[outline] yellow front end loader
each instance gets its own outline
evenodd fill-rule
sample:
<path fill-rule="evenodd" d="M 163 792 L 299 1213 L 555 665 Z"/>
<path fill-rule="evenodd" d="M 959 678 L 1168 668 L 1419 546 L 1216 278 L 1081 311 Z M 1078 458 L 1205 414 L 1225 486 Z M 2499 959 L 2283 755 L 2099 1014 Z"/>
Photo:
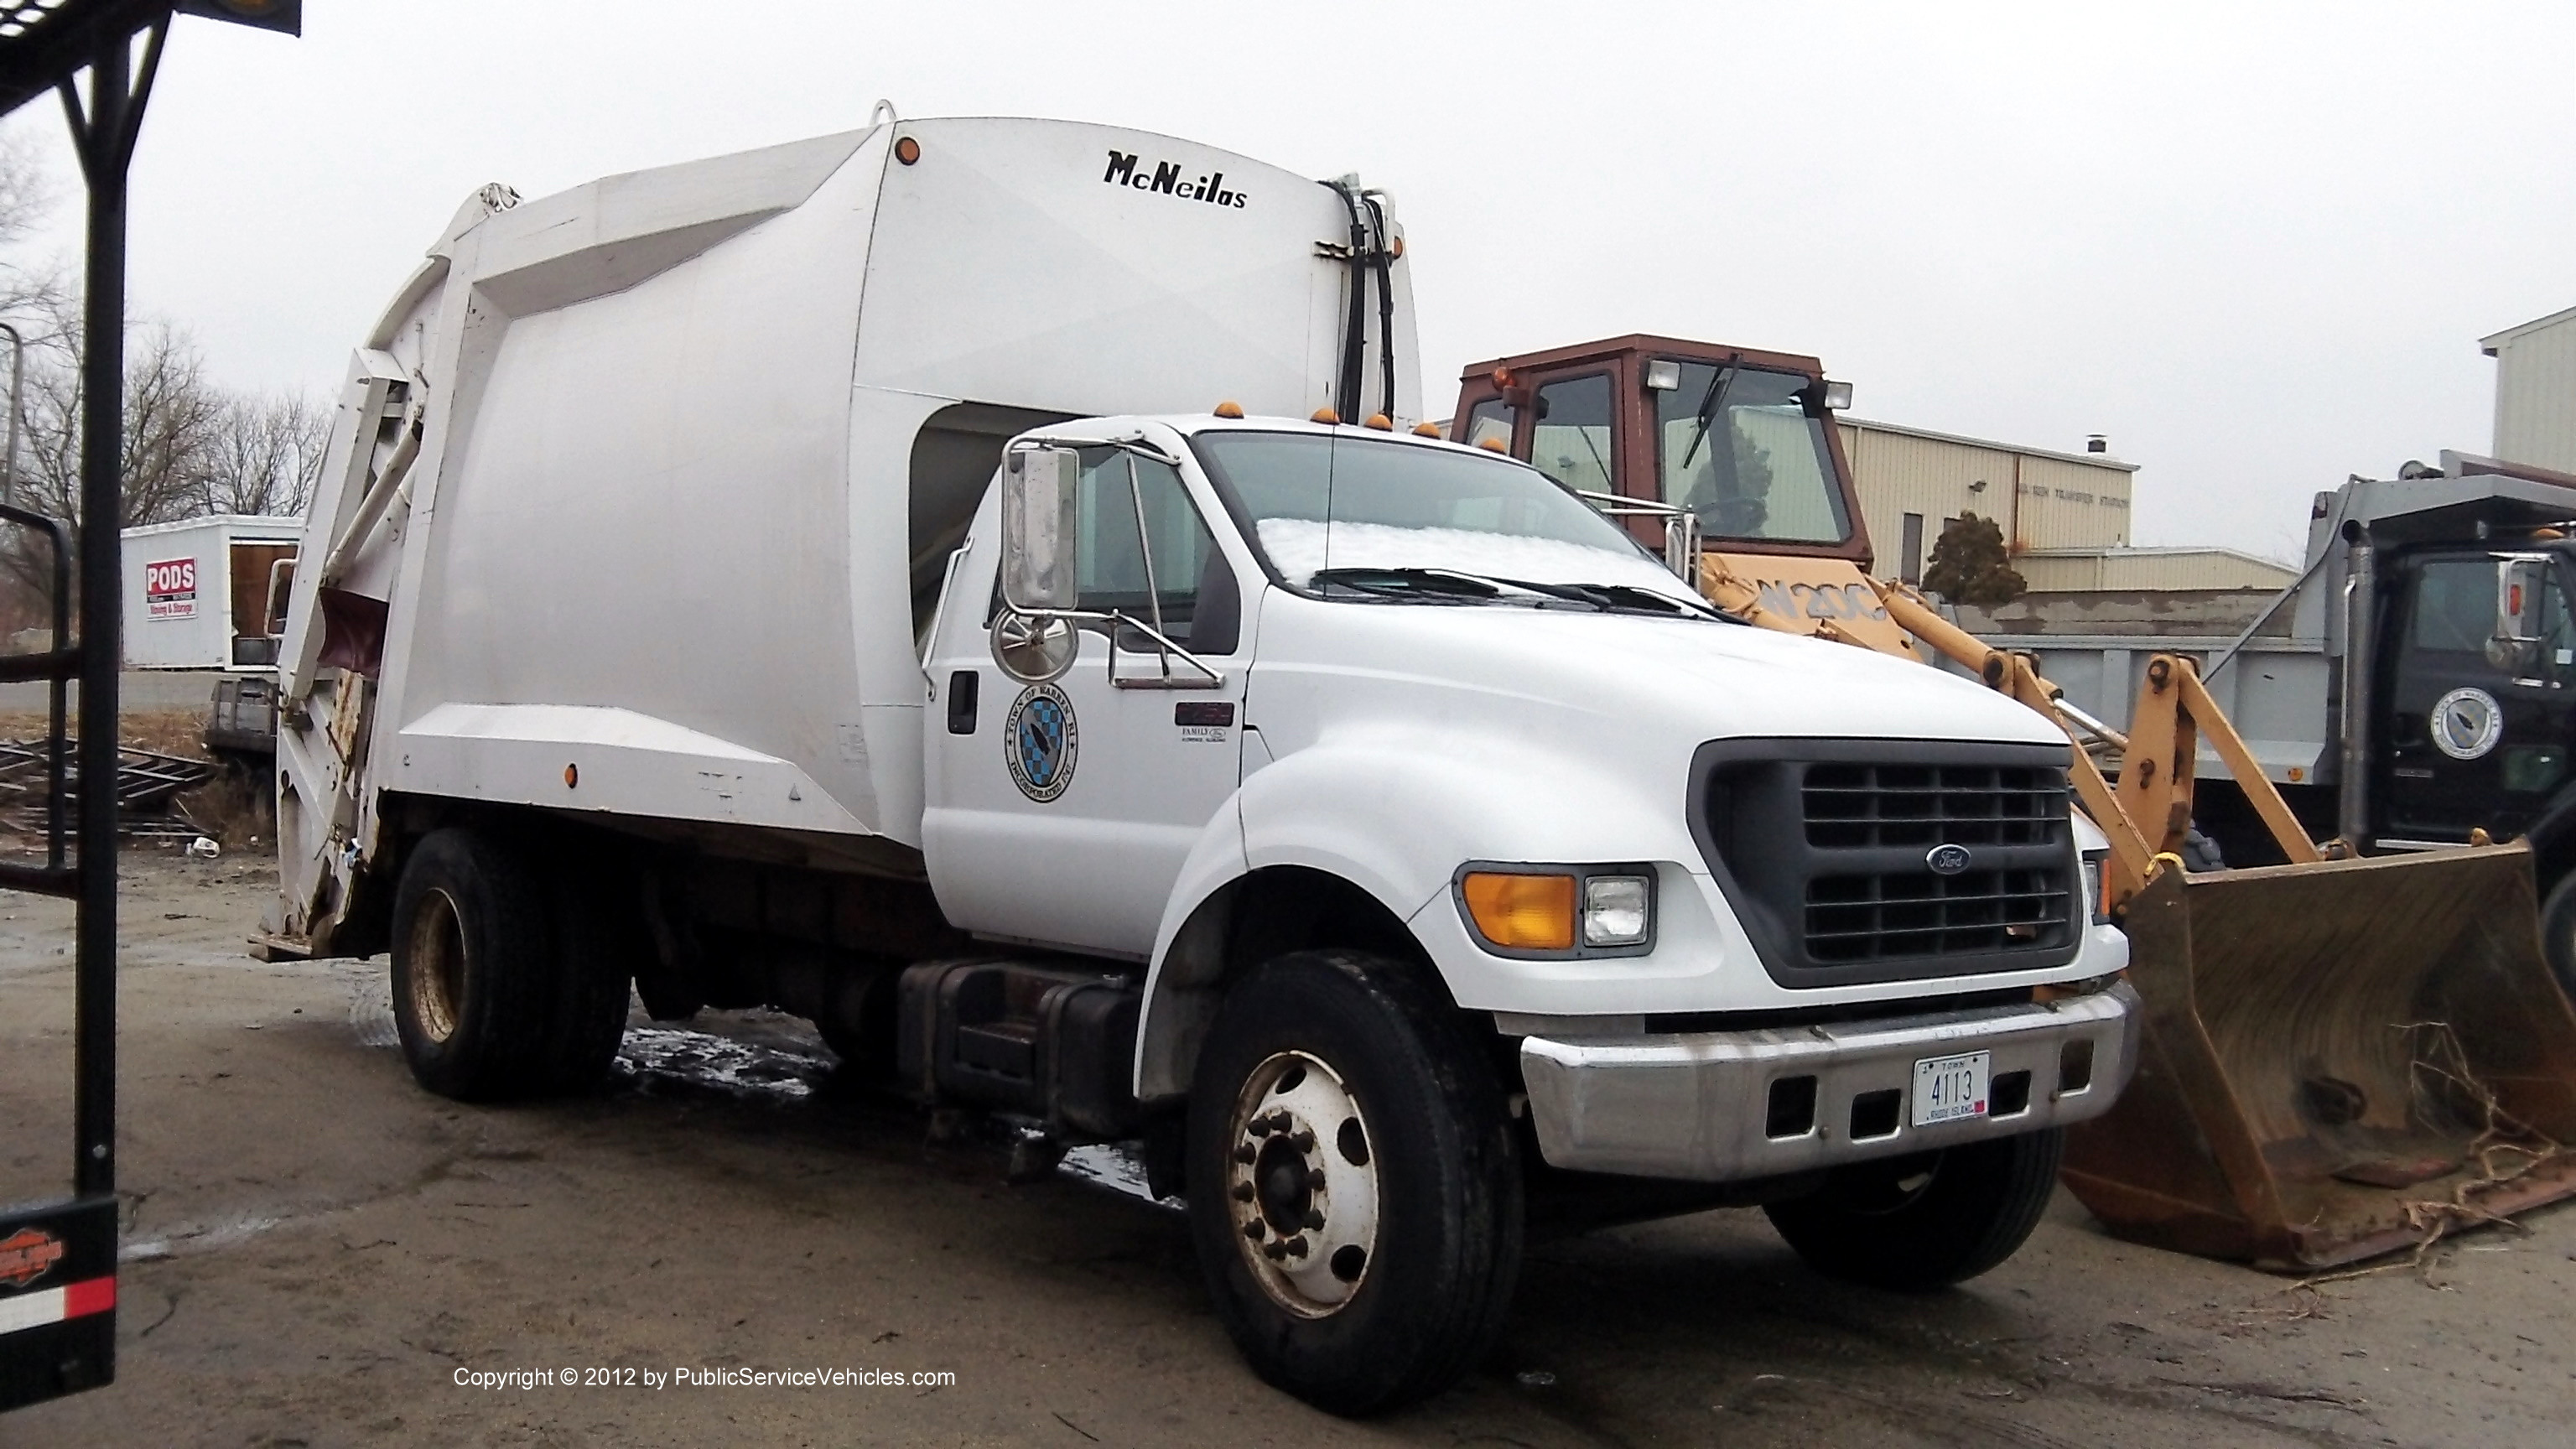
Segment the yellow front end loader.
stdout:
<path fill-rule="evenodd" d="M 2183 656 L 2153 655 L 2126 735 L 2069 715 L 2060 693 L 2024 656 L 1986 647 L 1905 588 L 1872 584 L 1892 619 L 1918 640 L 2067 727 L 2071 738 L 2106 736 L 2123 761 L 2115 788 L 2080 746 L 2073 755 L 2079 801 L 2112 842 L 2103 894 L 2131 941 L 2131 980 L 2149 1009 L 2140 1072 L 2111 1114 L 2070 1131 L 2064 1183 L 2118 1235 L 2182 1251 L 2297 1271 L 2332 1267 L 2427 1241 L 2449 1229 L 2575 1194 L 2576 1016 L 2542 958 L 2530 850 L 2517 844 L 2360 859 L 2314 845 Z M 2287 864 L 2191 874 L 2178 854 L 2190 824 L 2197 745 L 2204 736 L 2270 830 Z"/>
<path fill-rule="evenodd" d="M 1829 413 L 1837 394 L 1814 359 L 1637 335 L 1479 364 L 1465 374 L 1453 436 L 1531 461 L 1647 535 L 1660 527 L 1665 554 L 1716 604 L 1746 622 L 1924 661 L 1940 655 L 2067 729 L 2076 799 L 2111 841 L 2100 895 L 2131 940 L 2131 979 L 2149 1008 L 2141 1068 L 2116 1110 L 2071 1131 L 2063 1180 L 2114 1234 L 2168 1248 L 2296 1272 L 2329 1268 L 2435 1239 L 2447 1230 L 2575 1193 L 2576 1015 L 2543 959 L 2531 851 L 2517 843 L 2360 859 L 2340 841 L 2317 846 L 2203 685 L 2194 661 L 2176 652 L 2152 656 L 2125 733 L 2074 708 L 2027 655 L 1992 648 L 1961 629 L 1909 588 L 1875 582 L 1847 462 Z M 2203 739 L 2242 790 L 2287 863 L 2194 873 L 2182 866 Z M 2094 756 L 2118 757 L 2116 784 Z"/>

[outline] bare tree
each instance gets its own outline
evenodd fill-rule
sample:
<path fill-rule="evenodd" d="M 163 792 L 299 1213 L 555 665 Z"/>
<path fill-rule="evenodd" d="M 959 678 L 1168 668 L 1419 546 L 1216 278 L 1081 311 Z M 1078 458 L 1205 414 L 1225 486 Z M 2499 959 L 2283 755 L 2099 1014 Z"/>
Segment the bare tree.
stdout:
<path fill-rule="evenodd" d="M 22 127 L 0 128 L 0 248 L 12 247 L 28 239 L 51 210 L 56 191 L 44 167 L 31 133 Z"/>
<path fill-rule="evenodd" d="M 299 517 L 305 510 L 320 475 L 331 415 L 308 394 L 282 392 L 263 396 L 231 394 L 223 396 L 201 460 L 206 512 Z"/>
<path fill-rule="evenodd" d="M 124 474 L 118 528 L 179 520 L 206 512 L 209 454 L 225 399 L 205 378 L 202 358 L 185 335 L 166 323 L 142 323 L 127 340 L 122 451 Z M 50 325 L 31 335 L 20 505 L 77 523 L 85 521 L 80 514 L 80 435 L 83 394 L 79 334 L 66 306 L 57 306 Z"/>

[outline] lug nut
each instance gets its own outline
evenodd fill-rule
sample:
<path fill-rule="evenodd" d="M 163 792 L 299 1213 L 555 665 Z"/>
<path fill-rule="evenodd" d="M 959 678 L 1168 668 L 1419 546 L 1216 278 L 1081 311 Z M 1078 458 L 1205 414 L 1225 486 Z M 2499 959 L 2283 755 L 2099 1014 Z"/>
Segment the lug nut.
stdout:
<path fill-rule="evenodd" d="M 1305 1238 L 1300 1235 L 1285 1240 L 1280 1246 L 1285 1254 L 1302 1258 L 1308 1253 L 1308 1246 Z"/>
<path fill-rule="evenodd" d="M 1313 1152 L 1316 1140 L 1315 1135 L 1311 1130 L 1299 1129 L 1290 1138 L 1291 1143 L 1301 1154 Z"/>
<path fill-rule="evenodd" d="M 1309 1169 L 1307 1176 L 1307 1186 L 1310 1191 L 1321 1191 L 1326 1188 L 1328 1180 L 1327 1175 L 1323 1169 Z"/>
<path fill-rule="evenodd" d="M 1250 1165 L 1257 1160 L 1258 1152 L 1252 1145 L 1246 1143 L 1237 1145 L 1232 1154 L 1234 1161 L 1239 1164 Z"/>
<path fill-rule="evenodd" d="M 1248 1182 L 1241 1182 L 1236 1184 L 1231 1190 L 1231 1196 L 1236 1200 L 1242 1202 L 1250 1202 L 1256 1197 L 1256 1189 Z"/>
<path fill-rule="evenodd" d="M 1308 1229 L 1319 1230 L 1325 1225 L 1325 1216 L 1321 1211 L 1311 1209 L 1304 1215 L 1303 1226 Z"/>
<path fill-rule="evenodd" d="M 1260 1218 L 1256 1217 L 1245 1222 L 1244 1231 L 1245 1235 L 1248 1239 L 1257 1240 L 1263 1236 L 1264 1224 Z"/>
<path fill-rule="evenodd" d="M 1262 1251 L 1265 1256 L 1274 1261 L 1283 1260 L 1287 1255 L 1287 1250 L 1281 1243 L 1274 1242 L 1263 1245 Z"/>

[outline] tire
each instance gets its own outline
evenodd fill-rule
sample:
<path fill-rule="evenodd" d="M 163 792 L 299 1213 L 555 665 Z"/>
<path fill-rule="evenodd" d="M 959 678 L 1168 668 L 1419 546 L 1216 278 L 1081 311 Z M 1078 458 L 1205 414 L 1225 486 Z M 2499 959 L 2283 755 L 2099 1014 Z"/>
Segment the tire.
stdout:
<path fill-rule="evenodd" d="M 1934 1152 L 1843 1167 L 1812 1196 L 1769 1205 L 1765 1211 L 1780 1234 L 1810 1266 L 1829 1277 L 1893 1291 L 1924 1292 L 1950 1286 L 1987 1272 L 2012 1255 L 2034 1230 L 2053 1190 L 2063 1150 L 2062 1129 L 2048 1129 Z"/>
<path fill-rule="evenodd" d="M 2563 992 L 2576 1001 L 2576 870 L 2560 879 L 2549 891 L 2540 912 L 2540 928 L 2545 960 Z"/>
<path fill-rule="evenodd" d="M 1282 955 L 1230 989 L 1194 1071 L 1185 1131 L 1187 1196 L 1196 1249 L 1219 1319 L 1260 1378 L 1322 1409 L 1347 1416 L 1383 1411 L 1445 1389 L 1481 1360 L 1501 1331 L 1517 1275 L 1523 1232 L 1520 1162 L 1499 1083 L 1449 1009 L 1393 961 L 1344 951 Z"/>
<path fill-rule="evenodd" d="M 462 1101 L 498 1101 L 582 1090 L 596 1083 L 617 1049 L 626 1015 L 627 978 L 616 970 L 614 917 L 603 908 L 587 871 L 569 868 L 542 875 L 524 848 L 486 833 L 450 827 L 425 836 L 411 851 L 397 886 L 391 944 L 392 997 L 398 1033 L 409 1067 L 423 1088 Z"/>

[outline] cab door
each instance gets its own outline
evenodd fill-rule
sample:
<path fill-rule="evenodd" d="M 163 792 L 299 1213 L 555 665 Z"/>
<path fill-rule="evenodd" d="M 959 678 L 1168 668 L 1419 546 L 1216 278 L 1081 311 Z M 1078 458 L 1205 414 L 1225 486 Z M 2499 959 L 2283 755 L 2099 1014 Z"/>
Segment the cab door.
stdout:
<path fill-rule="evenodd" d="M 1175 656 L 1166 663 L 1144 630 L 1085 623 L 1073 668 L 1050 683 L 1023 684 L 1001 673 L 988 650 L 999 555 L 998 511 L 990 498 L 950 582 L 928 668 L 939 697 L 929 719 L 924 846 L 934 890 L 951 921 L 977 934 L 1141 959 L 1149 953 L 1166 903 L 1188 854 L 1234 794 L 1240 778 L 1240 731 L 1251 638 L 1246 571 L 1217 544 L 1203 481 L 1146 456 L 1106 447 L 1083 450 L 1079 486 L 1078 608 L 1152 622 L 1159 604 L 1162 632 L 1206 663 L 1216 679 Z"/>
<path fill-rule="evenodd" d="M 2464 843 L 2476 826 L 2504 839 L 2525 831 L 2567 778 L 2576 697 L 2576 631 L 2570 628 L 2566 580 L 2557 568 L 2543 574 L 2541 642 L 2536 650 L 2490 649 L 2495 627 L 2499 558 L 2489 552 L 2415 554 L 2399 566 L 2393 605 L 2381 638 L 2379 748 L 2374 767 L 2379 835 L 2385 839 Z"/>

